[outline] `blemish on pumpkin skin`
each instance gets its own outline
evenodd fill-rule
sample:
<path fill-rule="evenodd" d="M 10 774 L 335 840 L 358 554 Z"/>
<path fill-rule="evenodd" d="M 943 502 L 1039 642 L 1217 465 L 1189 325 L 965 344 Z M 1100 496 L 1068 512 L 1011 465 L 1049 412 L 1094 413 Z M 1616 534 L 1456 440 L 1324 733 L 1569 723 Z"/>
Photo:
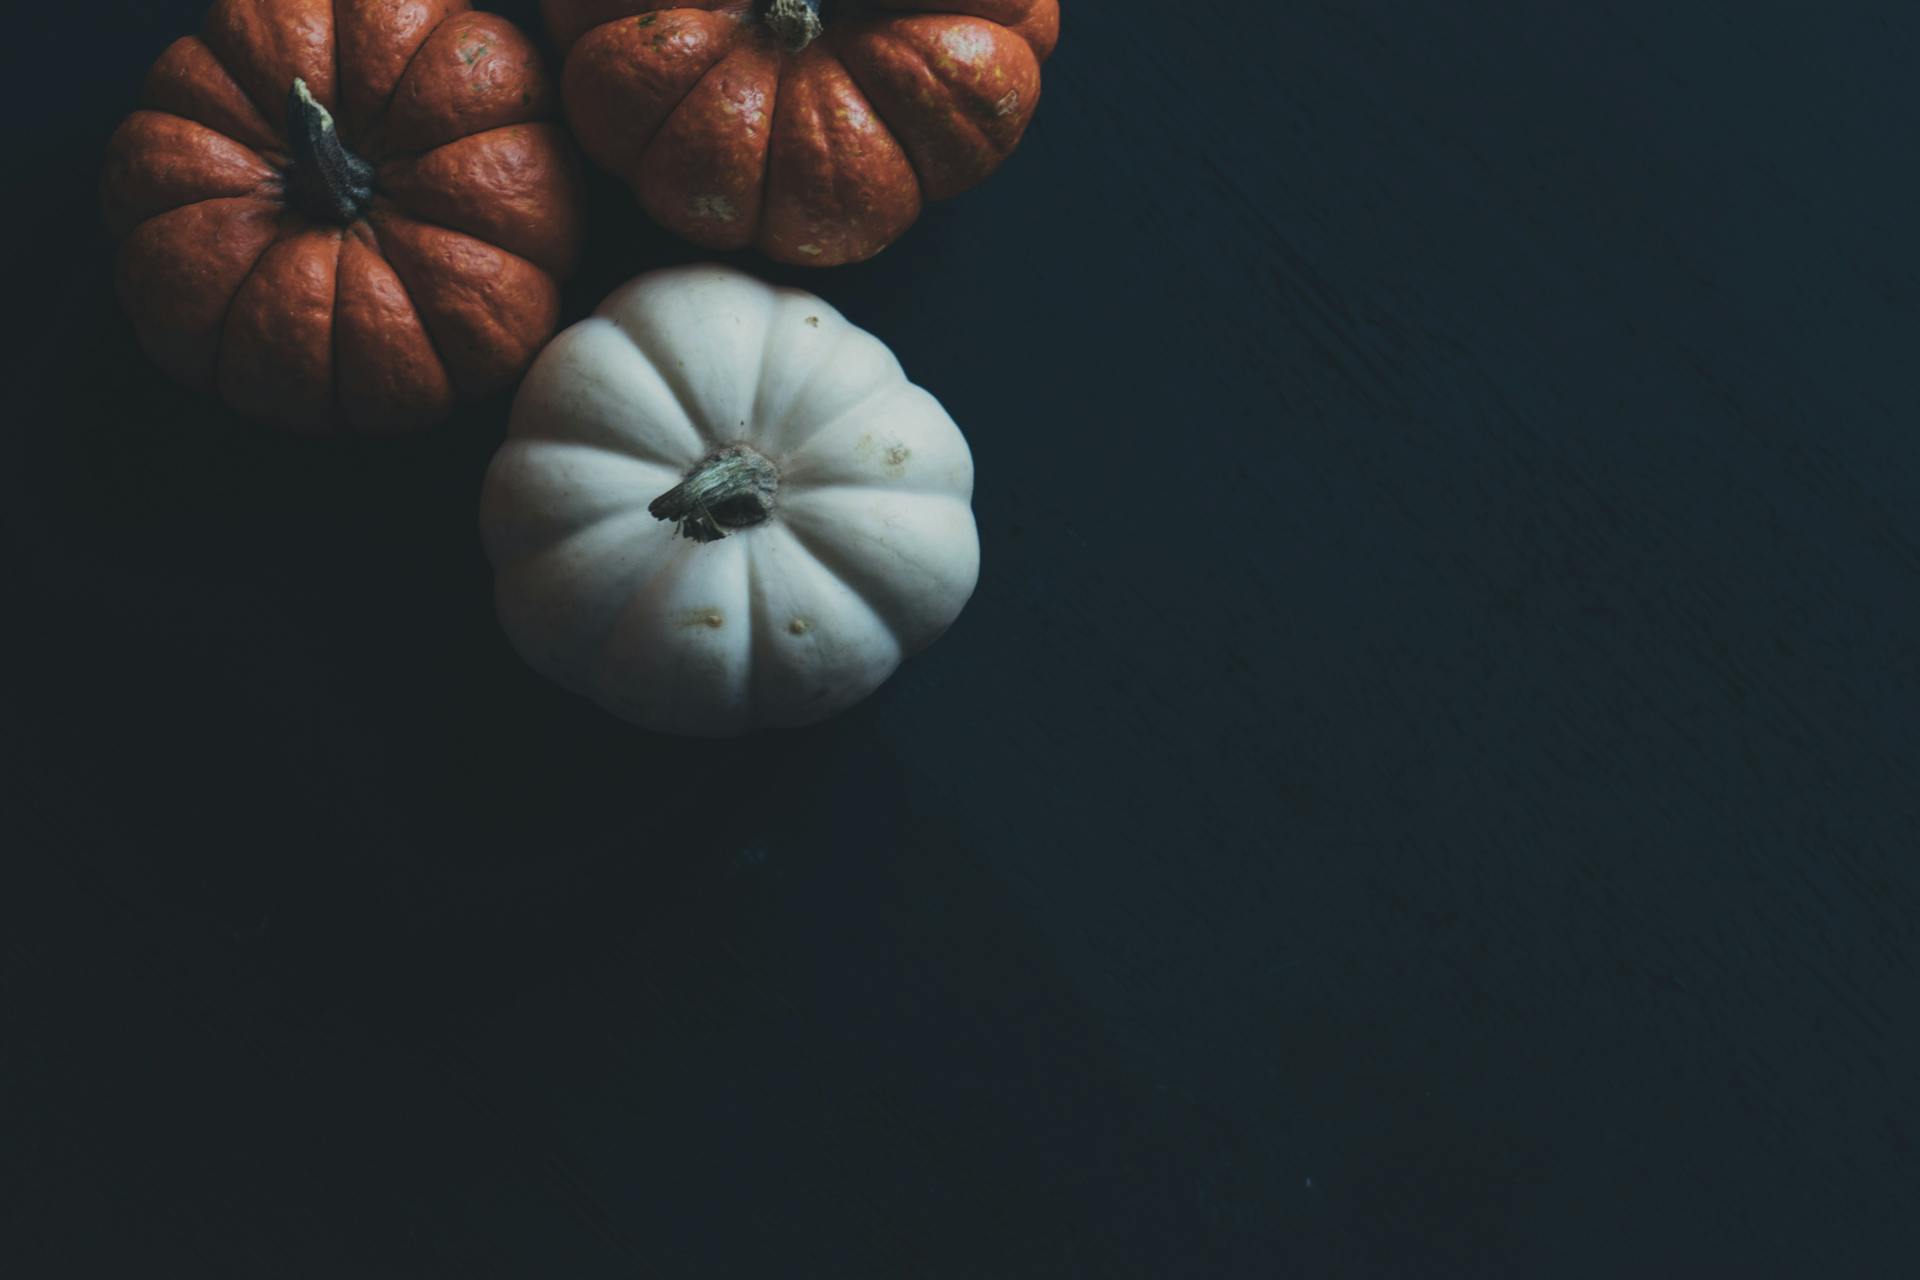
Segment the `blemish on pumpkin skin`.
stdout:
<path fill-rule="evenodd" d="M 719 610 L 710 608 L 698 608 L 684 611 L 677 620 L 682 628 L 706 628 L 716 630 L 723 628 L 725 624 L 725 617 Z"/>
<path fill-rule="evenodd" d="M 788 632 L 796 637 L 808 634 L 812 628 L 812 624 L 806 618 L 795 617 L 788 624 Z"/>
<path fill-rule="evenodd" d="M 880 454 L 880 460 L 889 478 L 899 479 L 903 474 L 912 455 L 911 448 L 897 441 L 882 448 L 871 433 L 866 433 L 854 446 L 854 455 L 863 460 L 870 458 L 877 450 Z"/>
<path fill-rule="evenodd" d="M 818 315 L 806 317 L 805 322 L 809 327 L 818 328 L 822 322 Z"/>

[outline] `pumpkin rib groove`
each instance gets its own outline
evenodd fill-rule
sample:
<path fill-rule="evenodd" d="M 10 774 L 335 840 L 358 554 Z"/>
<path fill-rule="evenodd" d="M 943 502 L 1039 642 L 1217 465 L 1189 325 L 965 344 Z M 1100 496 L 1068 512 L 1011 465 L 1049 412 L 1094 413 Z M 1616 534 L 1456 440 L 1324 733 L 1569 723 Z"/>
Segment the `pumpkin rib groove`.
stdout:
<path fill-rule="evenodd" d="M 762 349 L 752 398 L 748 403 L 750 421 L 754 430 L 759 433 L 767 428 L 769 416 L 766 404 L 768 370 L 773 355 L 772 344 L 768 343 Z M 771 333 L 779 322 L 782 309 L 794 297 L 788 291 L 777 293 L 768 311 L 767 333 Z M 779 449 L 780 457 L 775 459 L 777 463 L 783 460 L 791 450 Z M 808 375 L 809 383 L 814 375 L 810 368 Z"/>
<path fill-rule="evenodd" d="M 701 74 L 674 103 L 672 108 L 666 112 L 636 152 L 638 159 L 635 166 L 636 174 L 643 165 L 646 156 L 672 119 L 685 105 L 702 83 L 725 63 L 734 51 L 735 44 L 724 45 L 719 56 Z"/>
<path fill-rule="evenodd" d="M 905 653 L 906 645 L 901 638 L 909 630 L 875 602 L 867 591 L 850 576 L 839 562 L 841 558 L 836 549 L 830 548 L 823 552 L 821 539 L 804 531 L 792 520 L 782 520 L 782 527 L 818 564 L 822 570 L 837 581 L 869 610 Z"/>
<path fill-rule="evenodd" d="M 147 220 L 121 241 L 114 258 L 114 283 L 125 313 L 133 323 L 141 346 L 161 369 L 182 384 L 204 392 L 214 388 L 223 336 L 240 286 L 252 276 L 262 256 L 282 237 L 278 206 L 265 200 L 215 199 L 191 204 Z M 167 237 L 176 230 L 201 230 L 203 221 L 251 242 L 252 259 L 241 252 L 196 274 L 215 287 L 199 291 L 168 277 L 177 274 L 178 255 L 168 252 Z"/>
<path fill-rule="evenodd" d="M 832 53 L 869 107 L 875 119 L 879 120 L 906 156 L 908 167 L 912 172 L 924 201 L 926 188 L 925 181 L 912 154 L 885 113 L 879 109 L 867 84 L 862 81 L 853 61 L 844 56 L 840 43 L 836 41 L 832 47 Z"/>
<path fill-rule="evenodd" d="M 215 200 L 226 199 L 245 199 L 275 202 L 284 190 L 284 173 L 282 167 L 257 149 L 211 125 L 173 111 L 147 107 L 141 107 L 121 125 L 124 130 L 139 114 L 168 118 L 205 131 L 231 143 L 268 174 L 250 190 L 199 195 L 144 214 L 118 238 L 125 239 L 153 218 Z M 110 144 L 110 167 L 112 162 L 111 155 L 120 136 L 117 132 Z M 109 223 L 113 221 L 112 212 L 109 208 Z"/>
<path fill-rule="evenodd" d="M 663 144 L 675 141 L 669 132 L 680 115 L 701 105 L 696 99 L 709 80 L 725 71 L 741 52 L 764 52 L 747 42 L 737 39 L 727 46 L 725 53 L 694 82 L 662 121 L 654 136 L 639 153 L 635 164 L 633 186 L 636 196 L 640 195 L 640 186 L 645 183 L 654 151 Z M 723 241 L 716 237 L 696 242 L 725 252 L 750 247 L 758 235 L 765 212 L 765 198 L 770 168 L 771 143 L 779 90 L 785 63 L 776 60 L 770 80 L 772 87 L 763 110 L 767 123 L 767 134 L 763 143 L 754 185 L 756 204 L 751 223 L 737 242 L 730 237 Z"/>
<path fill-rule="evenodd" d="M 329 409 L 336 426 L 343 425 L 351 430 L 360 430 L 359 424 L 353 421 L 347 409 L 341 383 L 340 323 L 339 318 L 341 287 L 347 254 L 346 238 L 351 234 L 351 229 L 343 229 L 339 249 L 336 256 L 333 304 L 329 313 L 330 330 L 329 339 L 330 350 Z"/>
<path fill-rule="evenodd" d="M 391 110 L 400 88 L 432 39 L 446 23 L 466 12 L 473 12 L 469 9 L 451 11 L 431 29 L 414 50 L 367 130 L 367 137 L 378 141 L 382 144 L 375 163 L 381 165 L 416 158 L 438 148 L 413 151 L 390 151 L 385 148 L 386 128 Z"/>
<path fill-rule="evenodd" d="M 900 383 L 875 388 L 858 401 L 830 419 L 813 426 L 806 436 L 782 451 L 783 459 L 801 457 L 810 448 L 814 440 L 854 416 L 869 410 L 883 398 L 898 393 Z M 827 374 L 832 361 L 822 360 L 819 366 L 807 379 L 793 397 L 794 404 L 802 403 L 816 381 Z M 780 425 L 783 429 L 788 425 L 784 418 Z"/>
<path fill-rule="evenodd" d="M 366 234 L 371 243 L 369 247 L 377 254 L 399 282 L 420 323 L 420 328 L 426 339 L 427 343 L 449 384 L 453 386 L 453 372 L 441 347 L 440 343 L 400 269 L 381 242 L 377 228 L 369 217 L 363 217 L 357 225 L 365 228 Z"/>
<path fill-rule="evenodd" d="M 263 116 L 215 50 L 199 34 L 182 38 L 167 50 L 149 71 L 148 78 L 136 103 L 137 110 L 164 111 L 213 131 L 255 151 L 276 169 L 282 169 L 290 162 L 285 147 L 286 140 L 270 119 Z M 232 90 L 247 113 L 225 121 L 154 106 L 157 99 L 173 100 L 173 93 L 156 94 L 155 76 L 182 47 L 200 51 Z M 206 115 L 205 109 L 209 103 L 200 101 L 192 103 Z M 270 152 L 257 143 L 272 144 Z M 184 72 L 188 68 L 172 67 L 175 72 Z"/>
<path fill-rule="evenodd" d="M 284 171 L 288 162 L 265 153 L 241 139 L 236 138 L 217 127 L 173 111 L 149 107 L 140 109 L 159 115 L 165 115 L 205 129 L 232 143 L 260 162 L 262 167 L 273 171 L 276 180 L 284 182 Z"/>
<path fill-rule="evenodd" d="M 753 672 L 752 632 L 745 627 L 729 627 L 722 634 L 740 636 L 730 660 L 723 668 L 726 677 L 725 686 L 739 702 L 738 724 L 720 732 L 736 734 L 753 729 L 756 724 L 754 707 L 749 699 Z M 679 677 L 693 659 L 693 651 L 683 647 L 678 650 L 671 706 L 679 723 L 687 723 L 680 717 L 693 684 Z M 743 606 L 750 620 L 752 607 L 751 595 L 746 593 L 751 556 L 748 544 L 741 537 L 728 538 L 733 550 L 722 553 L 738 556 L 739 564 L 736 570 L 743 594 L 748 594 Z M 725 721 L 735 719 L 723 711 L 719 719 Z"/>
<path fill-rule="evenodd" d="M 719 51 L 714 59 L 661 116 L 644 138 L 632 150 L 636 175 L 646 154 L 672 117 L 684 104 L 701 82 L 731 56 L 737 44 L 737 39 L 718 45 Z M 591 29 L 582 35 L 581 41 L 606 27 L 619 25 L 619 19 Z M 630 181 L 621 173 L 621 180 L 632 188 L 637 186 L 637 177 Z M 567 59 L 563 51 L 561 79 L 564 84 Z M 561 98 L 564 104 L 564 89 Z"/>
<path fill-rule="evenodd" d="M 202 38 L 219 64 L 278 136 L 285 137 L 284 123 L 285 105 L 277 90 L 275 99 L 264 103 L 255 97 L 252 89 L 228 65 L 213 42 L 206 40 L 204 25 Z M 324 86 L 318 83 L 310 83 L 310 87 L 322 102 L 330 102 L 339 107 L 339 68 L 336 17 L 337 0 L 328 0 L 328 57 L 329 83 Z"/>
<path fill-rule="evenodd" d="M 611 648 L 624 623 L 639 610 L 654 608 L 656 592 L 671 584 L 665 581 L 670 574 L 683 573 L 691 566 L 690 557 L 673 555 L 672 543 L 652 570 L 623 590 L 627 602 L 612 611 L 611 619 L 601 634 L 582 651 L 590 653 L 590 660 L 583 665 L 584 684 L 595 687 L 601 686 L 606 681 Z"/>
<path fill-rule="evenodd" d="M 217 387 L 219 372 L 226 345 L 226 333 L 238 300 L 268 255 L 280 244 L 305 230 L 304 227 L 288 228 L 283 225 L 274 237 L 262 249 L 230 296 L 223 312 L 213 350 L 212 369 L 212 385 Z"/>
<path fill-rule="evenodd" d="M 792 55 L 782 55 L 771 78 L 772 89 L 764 109 L 767 120 L 767 140 L 759 161 L 758 191 L 759 197 L 752 228 L 743 247 L 750 247 L 759 241 L 766 225 L 768 205 L 767 195 L 771 184 L 773 151 L 777 128 L 779 102 Z"/>
<path fill-rule="evenodd" d="M 563 658 L 552 647 L 546 650 L 546 661 L 538 664 L 545 674 L 567 688 L 584 696 L 591 696 L 590 687 L 601 657 L 600 650 L 611 641 L 614 629 L 631 604 L 633 598 L 629 595 L 626 602 L 611 610 L 606 622 L 594 630 L 598 632 L 591 641 L 579 641 L 569 644 Z M 570 544 L 584 539 L 610 523 L 631 522 L 645 529 L 658 524 L 642 509 L 613 515 L 568 531 L 541 550 L 526 552 L 497 564 L 496 600 L 504 599 L 499 593 L 512 586 L 514 577 L 538 569 L 537 561 L 559 553 Z M 622 588 L 644 588 L 665 568 L 663 563 L 649 574 L 644 566 L 630 579 L 620 579 Z"/>
<path fill-rule="evenodd" d="M 264 108 L 254 98 L 247 86 L 240 80 L 217 47 L 203 36 L 198 37 L 216 66 L 233 84 L 239 91 L 242 97 L 260 116 L 269 130 L 281 141 L 285 141 L 284 129 L 276 121 L 275 113 Z M 205 127 L 216 127 L 206 123 Z M 276 168 L 285 168 L 282 164 Z"/>
<path fill-rule="evenodd" d="M 917 220 L 928 202 L 925 183 L 904 143 L 855 76 L 831 32 L 816 42 L 826 57 L 837 67 L 856 96 L 866 116 L 878 126 L 877 131 L 899 153 L 912 186 L 913 216 L 885 242 L 855 261 L 868 260 L 892 244 Z M 780 120 L 776 115 L 767 153 L 766 197 L 753 241 L 754 247 L 780 261 L 786 256 L 775 251 L 775 238 L 768 232 L 768 210 L 775 203 L 771 197 L 775 188 L 774 157 L 781 149 Z M 843 209 L 854 203 L 840 198 L 847 175 L 845 168 L 835 165 L 833 171 L 833 190 L 836 206 Z"/>
<path fill-rule="evenodd" d="M 410 270 L 382 247 L 381 254 L 404 288 L 433 350 L 453 385 L 465 396 L 484 396 L 500 389 L 497 385 L 492 391 L 468 388 L 464 383 L 454 364 L 448 360 L 446 344 L 434 332 L 435 323 L 447 324 L 447 317 L 423 303 L 420 293 L 409 280 Z M 376 206 L 364 220 L 372 230 L 372 216 L 376 214 L 408 221 L 435 231 L 469 240 L 553 283 L 555 295 L 559 293 L 558 281 L 540 265 L 516 253 L 466 232 L 429 222 L 399 208 L 390 200 L 382 207 Z M 524 355 L 516 380 L 524 376 L 541 349 L 543 342 Z M 498 320 L 497 312 L 489 312 L 490 318 Z"/>
<path fill-rule="evenodd" d="M 216 374 L 216 386 L 226 400 L 244 413 L 261 414 L 263 400 L 295 407 L 286 425 L 301 434 L 320 434 L 335 426 L 330 413 L 334 400 L 333 360 L 338 260 L 343 248 L 343 234 L 336 228 L 301 225 L 290 228 L 272 246 L 237 292 L 225 323 Z M 303 268 L 306 260 L 316 255 L 332 256 L 334 271 L 310 274 Z M 297 309 L 280 310 L 279 301 L 291 297 Z M 327 362 L 323 371 L 311 367 L 316 354 Z M 262 324 L 261 298 L 273 315 Z M 297 305 L 310 298 L 317 304 L 311 311 Z M 263 281 L 260 291 L 252 288 L 254 278 Z M 324 287 L 325 297 L 308 291 Z M 326 335 L 318 333 L 319 323 L 326 325 Z"/>
<path fill-rule="evenodd" d="M 474 239 L 490 247 L 532 263 L 558 280 L 568 279 L 577 269 L 582 250 L 577 235 L 567 248 L 571 251 L 564 259 L 550 252 L 542 255 L 554 259 L 551 263 L 538 261 L 493 239 L 479 230 L 457 226 L 417 211 L 412 203 L 389 190 L 381 192 L 388 203 L 411 220 Z M 480 131 L 439 147 L 384 161 L 380 167 L 383 172 L 390 167 L 416 167 L 441 150 L 516 130 L 536 130 L 553 128 L 552 122 L 537 121 L 503 125 Z M 552 135 L 560 172 L 575 185 L 569 199 L 576 210 L 584 201 L 575 160 L 566 152 L 571 142 L 563 129 L 556 129 Z"/>
<path fill-rule="evenodd" d="M 383 194 L 382 198 L 389 207 L 389 211 L 421 225 L 440 231 L 474 240 L 495 251 L 516 259 L 550 275 L 554 274 L 540 264 L 473 231 L 453 226 L 417 213 L 412 208 L 389 196 Z"/>
<path fill-rule="evenodd" d="M 853 61 L 841 56 L 840 49 L 836 43 L 834 52 L 851 81 L 868 104 L 874 115 L 885 127 L 905 156 L 908 169 L 912 173 L 923 202 L 928 202 L 926 179 L 920 171 L 919 164 L 894 125 L 878 107 L 868 86 L 862 81 Z"/>
<path fill-rule="evenodd" d="M 896 666 L 909 655 L 902 631 L 873 601 L 868 594 L 857 586 L 828 559 L 819 555 L 813 542 L 802 536 L 790 522 L 783 522 L 781 527 L 793 540 L 797 547 L 811 557 L 823 574 L 846 590 L 851 598 L 859 603 L 892 643 L 896 653 Z"/>
<path fill-rule="evenodd" d="M 248 193 L 235 196 L 214 195 L 186 201 L 178 205 L 149 214 L 133 225 L 122 239 L 129 239 L 154 219 L 221 200 L 233 199 L 254 200 L 263 203 L 273 203 L 270 199 L 259 194 Z"/>
<path fill-rule="evenodd" d="M 425 35 L 415 47 L 376 112 L 371 114 L 363 135 L 367 139 L 380 140 L 384 138 L 387 119 L 400 86 L 404 82 L 427 45 L 442 26 L 460 13 L 471 10 L 469 5 L 469 10 L 454 10 L 447 13 Z M 367 158 L 377 164 L 404 157 L 383 152 L 376 157 Z M 337 32 L 339 0 L 334 0 Z"/>
<path fill-rule="evenodd" d="M 862 95 L 874 108 L 876 118 L 880 119 L 900 147 L 915 178 L 924 201 L 933 201 L 927 176 L 921 171 L 921 163 L 899 129 L 878 106 L 870 90 L 860 77 L 855 61 L 842 57 L 840 62 Z M 963 125 L 989 150 L 999 155 L 1001 164 L 1009 158 L 968 114 L 960 110 L 952 88 L 934 74 L 933 79 L 940 85 L 945 101 L 945 115 Z M 911 49 L 916 59 L 932 73 L 932 67 L 921 53 L 906 42 L 892 38 Z M 947 197 L 960 193 L 946 192 Z"/>
<path fill-rule="evenodd" d="M 681 477 L 711 450 L 706 435 L 696 423 L 676 390 L 664 377 L 650 353 L 630 329 L 606 309 L 604 305 L 574 327 L 578 329 L 595 322 L 596 332 L 602 325 L 616 332 L 625 343 L 625 352 L 661 384 L 672 407 L 679 415 L 677 426 L 684 426 L 686 439 L 693 446 L 684 457 L 676 458 L 668 457 L 664 451 L 659 458 L 649 458 L 639 453 L 630 440 L 621 439 L 622 447 L 607 450 L 616 456 L 632 457 L 643 462 L 657 463 Z"/>
<path fill-rule="evenodd" d="M 774 344 L 764 340 L 764 335 L 771 331 L 781 303 L 785 301 L 785 297 L 778 297 L 768 311 L 768 322 L 764 329 L 759 360 L 755 375 L 753 394 L 748 401 L 750 417 L 749 428 L 759 430 L 761 426 L 759 419 L 762 401 L 766 388 L 770 363 L 774 353 Z"/>
<path fill-rule="evenodd" d="M 524 32 L 499 12 L 468 7 L 446 15 L 409 59 L 408 66 L 389 99 L 377 141 L 381 164 L 421 155 L 492 129 L 539 122 L 555 117 L 559 110 L 541 114 L 551 104 L 547 100 L 557 91 L 537 47 Z M 421 58 L 453 21 L 467 19 L 479 22 L 490 20 L 497 25 L 491 39 L 519 41 L 529 60 L 525 68 L 532 75 L 517 106 L 510 105 L 502 117 L 476 126 L 472 119 L 463 117 L 452 121 L 452 128 L 465 131 L 438 138 L 430 146 L 401 148 L 392 143 L 392 108 L 401 88 L 406 86 Z M 472 80 L 459 86 L 461 91 L 471 93 L 487 87 Z"/>
<path fill-rule="evenodd" d="M 346 241 L 350 232 L 348 228 L 341 228 L 336 238 L 332 300 L 327 312 L 328 326 L 328 357 L 329 361 L 327 397 L 325 412 L 326 426 L 336 430 L 344 426 L 351 429 L 353 425 L 346 419 L 340 379 L 339 316 L 340 286 L 346 252 Z"/>
<path fill-rule="evenodd" d="M 548 554 L 571 540 L 590 535 L 611 522 L 632 519 L 638 524 L 637 516 L 645 514 L 645 500 L 641 499 L 637 506 L 624 509 L 610 509 L 571 527 L 561 530 L 543 541 L 517 549 L 512 562 L 518 562 Z M 508 443 L 524 442 L 556 449 L 576 449 L 602 454 L 628 462 L 637 462 L 671 472 L 677 470 L 669 465 L 654 462 L 594 446 L 552 437 L 528 436 L 512 436 Z M 652 525 L 641 524 L 642 529 L 651 530 Z"/>
<path fill-rule="evenodd" d="M 798 406 L 802 405 L 822 377 L 830 376 L 837 362 L 836 353 L 849 342 L 858 342 L 862 336 L 871 337 L 841 316 L 836 316 L 840 324 L 834 343 L 819 353 L 805 379 L 791 394 L 785 413 L 777 423 L 765 423 L 761 429 L 776 428 L 784 439 Z M 895 376 L 884 385 L 875 384 L 863 397 L 828 420 L 814 424 L 808 433 L 795 442 L 787 443 L 780 451 L 782 459 L 802 454 L 821 433 L 838 425 L 848 417 L 870 407 L 883 396 L 894 394 L 907 377 L 894 363 Z M 756 394 L 755 409 L 761 407 Z"/>
<path fill-rule="evenodd" d="M 827 482 L 820 482 L 809 479 L 804 481 L 808 494 L 824 494 L 839 490 L 849 490 L 857 492 L 875 492 L 917 498 L 957 500 L 949 488 L 863 480 L 856 482 L 847 480 Z"/>
<path fill-rule="evenodd" d="M 743 544 L 741 552 L 744 568 L 747 619 L 746 696 L 749 728 L 759 727 L 763 722 L 758 710 L 762 706 L 766 674 L 772 662 L 762 660 L 763 654 L 771 657 L 769 621 L 759 599 L 758 583 L 759 571 L 755 543 Z"/>
<path fill-rule="evenodd" d="M 594 520 L 563 533 L 536 551 L 528 551 L 495 565 L 503 586 L 515 574 L 526 571 L 539 559 L 561 554 L 567 547 L 612 524 L 631 522 L 639 528 L 653 528 L 653 524 L 642 524 L 641 516 L 651 523 L 654 518 L 641 509 L 627 512 L 614 512 L 602 520 Z M 629 606 L 621 604 L 612 610 L 607 621 L 591 641 L 574 646 L 558 666 L 575 679 L 554 676 L 567 687 L 584 694 L 594 665 L 599 661 L 599 649 L 612 641 L 612 629 Z M 661 564 L 648 573 L 644 565 L 629 580 L 622 580 L 622 586 L 642 587 L 653 580 L 665 564 Z"/>
<path fill-rule="evenodd" d="M 610 511 L 561 532 L 541 544 L 518 551 L 512 560 L 502 565 L 504 569 L 556 552 L 570 543 L 588 537 L 612 523 L 630 521 L 644 531 L 651 530 L 654 526 L 641 520 L 641 516 L 653 519 L 643 508 L 621 511 Z M 638 585 L 642 587 L 652 580 L 650 576 Z"/>
<path fill-rule="evenodd" d="M 679 362 L 662 358 L 648 343 L 617 319 L 608 317 L 619 331 L 625 335 L 644 361 L 653 366 L 661 381 L 673 398 L 675 405 L 705 449 L 717 447 L 703 426 L 703 415 L 695 415 L 689 390 L 680 385 L 676 378 L 668 373 L 669 367 L 679 368 Z"/>
<path fill-rule="evenodd" d="M 576 449 L 602 455 L 624 462 L 632 462 L 660 468 L 682 477 L 686 467 L 678 463 L 659 457 L 649 457 L 632 448 L 616 448 L 598 443 L 588 443 L 549 433 L 528 433 L 514 432 L 510 430 L 507 442 L 523 442 L 555 448 Z"/>
<path fill-rule="evenodd" d="M 758 571 L 758 559 L 773 548 L 772 538 L 785 533 L 793 552 L 803 558 L 812 558 L 812 564 L 824 579 L 847 593 L 847 599 L 864 613 L 864 618 L 886 639 L 891 652 L 885 661 L 888 676 L 897 671 L 908 655 L 899 633 L 875 607 L 846 580 L 837 574 L 793 533 L 793 525 L 768 526 L 768 539 L 747 543 L 747 561 Z M 760 675 L 780 667 L 780 650 L 778 614 L 767 613 L 766 647 L 753 649 L 754 671 L 763 686 L 765 677 Z M 773 716 L 755 716 L 755 727 L 792 727 L 807 720 L 791 720 L 777 714 Z M 807 632 L 814 645 L 828 645 L 829 633 L 816 629 Z M 755 710 L 771 701 L 755 693 Z M 845 652 L 845 641 L 836 638 L 832 648 Z M 768 660 L 760 662 L 762 651 Z"/>

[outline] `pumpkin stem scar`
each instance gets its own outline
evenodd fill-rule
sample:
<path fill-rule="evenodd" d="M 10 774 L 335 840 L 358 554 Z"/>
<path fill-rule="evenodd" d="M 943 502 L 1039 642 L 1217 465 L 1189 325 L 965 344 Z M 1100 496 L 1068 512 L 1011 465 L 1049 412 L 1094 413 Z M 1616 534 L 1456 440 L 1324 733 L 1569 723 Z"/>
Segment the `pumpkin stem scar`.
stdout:
<path fill-rule="evenodd" d="M 333 115 L 312 96 L 303 78 L 295 80 L 289 97 L 287 135 L 294 164 L 287 180 L 290 198 L 297 208 L 313 219 L 348 225 L 360 219 L 374 196 L 374 167 L 346 149 L 339 137 Z"/>
<path fill-rule="evenodd" d="M 762 11 L 762 19 L 778 41 L 791 52 L 797 53 L 802 51 L 824 32 L 821 11 L 824 0 L 765 0 Z"/>
<path fill-rule="evenodd" d="M 707 544 L 725 538 L 730 532 L 758 525 L 770 517 L 779 485 L 779 472 L 772 462 L 747 445 L 734 445 L 719 451 L 695 466 L 681 483 L 650 503 L 648 510 L 655 518 L 676 523 L 678 534 Z"/>

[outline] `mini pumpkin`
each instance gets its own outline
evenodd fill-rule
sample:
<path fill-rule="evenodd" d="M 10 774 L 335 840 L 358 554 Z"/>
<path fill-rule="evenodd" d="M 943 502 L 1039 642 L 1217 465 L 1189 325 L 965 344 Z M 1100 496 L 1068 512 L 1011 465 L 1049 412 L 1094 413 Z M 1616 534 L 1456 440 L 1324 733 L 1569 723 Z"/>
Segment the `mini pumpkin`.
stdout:
<path fill-rule="evenodd" d="M 732 269 L 708 265 L 651 272 L 613 293 L 592 317 L 562 332 L 539 358 L 515 400 L 509 439 L 493 460 L 484 490 L 480 523 L 496 575 L 496 606 L 511 643 L 539 671 L 628 720 L 654 730 L 711 737 L 818 721 L 869 695 L 909 655 L 936 640 L 960 613 L 977 583 L 980 549 L 971 507 L 973 461 L 963 436 L 934 396 L 910 383 L 887 348 L 813 295 L 769 286 Z"/>
<path fill-rule="evenodd" d="M 582 230 L 578 178 L 540 59 L 525 35 L 501 17 L 469 11 L 465 0 L 217 0 L 198 35 L 169 47 L 147 78 L 142 106 L 123 122 L 110 143 L 102 193 L 110 228 L 119 237 L 118 290 L 144 348 L 166 373 L 193 386 L 212 389 L 249 416 L 299 431 L 415 429 L 446 417 L 457 397 L 487 394 L 513 384 L 558 324 L 558 283 L 575 265 Z"/>
<path fill-rule="evenodd" d="M 1020 142 L 1040 99 L 1042 66 L 1060 34 L 1059 0 L 560 0 L 543 0 L 550 32 L 565 56 L 562 84 L 566 114 L 588 156 L 628 184 L 647 213 L 671 231 L 709 249 L 755 248 L 784 263 L 829 266 L 870 258 L 895 240 L 919 217 L 923 202 L 955 196 L 990 175 Z"/>

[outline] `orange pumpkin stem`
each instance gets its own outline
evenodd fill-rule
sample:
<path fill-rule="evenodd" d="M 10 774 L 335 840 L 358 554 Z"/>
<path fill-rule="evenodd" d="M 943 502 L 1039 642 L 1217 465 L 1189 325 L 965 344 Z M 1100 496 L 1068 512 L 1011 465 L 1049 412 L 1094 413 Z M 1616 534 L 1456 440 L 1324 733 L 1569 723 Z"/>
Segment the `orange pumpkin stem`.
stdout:
<path fill-rule="evenodd" d="M 346 149 L 330 112 L 312 96 L 303 78 L 295 80 L 289 97 L 287 135 L 294 163 L 287 179 L 290 198 L 300 210 L 316 220 L 349 225 L 363 216 L 374 195 L 374 167 Z"/>
<path fill-rule="evenodd" d="M 799 53 L 821 35 L 824 29 L 821 14 L 822 0 L 767 0 L 762 16 L 763 20 L 779 41 L 791 52 Z"/>

